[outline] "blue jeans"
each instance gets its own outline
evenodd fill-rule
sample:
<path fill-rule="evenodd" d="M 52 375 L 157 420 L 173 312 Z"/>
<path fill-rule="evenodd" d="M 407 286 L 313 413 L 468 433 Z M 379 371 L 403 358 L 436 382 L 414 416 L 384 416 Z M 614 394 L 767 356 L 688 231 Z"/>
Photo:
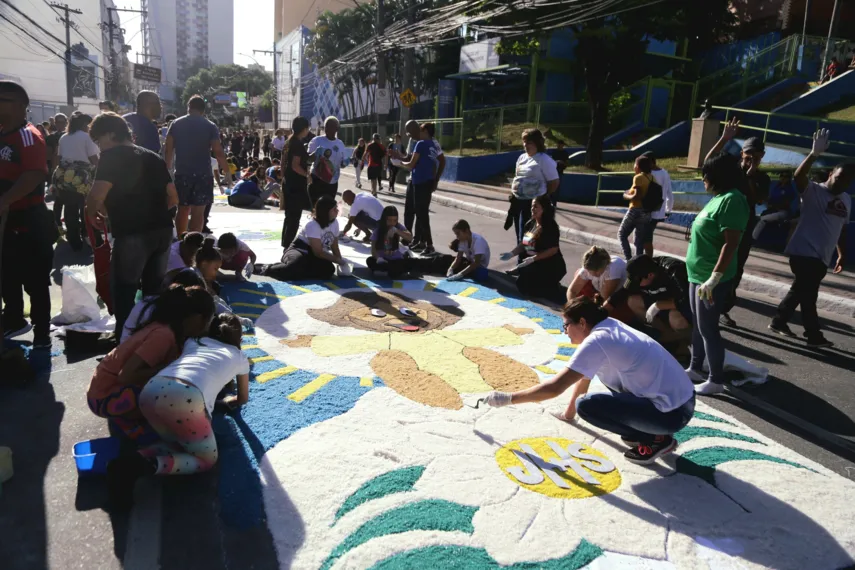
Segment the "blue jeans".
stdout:
<path fill-rule="evenodd" d="M 710 373 L 709 380 L 714 383 L 720 384 L 724 383 L 723 367 L 724 367 L 725 350 L 720 331 L 719 319 L 732 292 L 733 281 L 729 280 L 718 284 L 713 291 L 712 302 L 702 301 L 697 294 L 700 284 L 690 283 L 689 302 L 692 314 L 692 344 L 690 369 L 700 373 L 703 368 L 704 360 L 708 361 Z"/>
<path fill-rule="evenodd" d="M 685 403 L 672 411 L 660 412 L 649 399 L 636 396 L 630 393 L 612 393 L 585 394 L 576 401 L 577 414 L 590 424 L 618 435 L 629 440 L 649 445 L 657 435 L 672 435 L 687 425 L 694 413 L 695 403 L 694 395 Z"/>
<path fill-rule="evenodd" d="M 140 288 L 145 296 L 155 295 L 160 292 L 166 271 L 170 248 L 172 241 L 172 228 L 163 228 L 115 238 L 111 255 L 110 278 L 116 324 L 115 330 L 121 332 L 127 318 L 135 304 L 136 291 Z"/>
<path fill-rule="evenodd" d="M 643 254 L 643 247 L 648 235 L 648 231 L 647 227 L 651 219 L 651 214 L 647 213 L 641 208 L 630 208 L 627 211 L 620 225 L 618 235 L 625 258 L 628 260 L 632 258 L 632 252 L 628 240 L 629 235 L 634 232 L 635 255 L 639 255 Z"/>

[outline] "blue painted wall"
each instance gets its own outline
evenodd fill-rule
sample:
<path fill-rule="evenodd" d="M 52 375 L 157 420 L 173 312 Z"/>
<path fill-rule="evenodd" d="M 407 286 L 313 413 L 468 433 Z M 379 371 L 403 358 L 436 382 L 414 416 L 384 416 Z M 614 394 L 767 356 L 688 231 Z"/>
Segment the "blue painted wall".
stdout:
<path fill-rule="evenodd" d="M 701 56 L 702 63 L 700 76 L 705 76 L 741 60 L 781 40 L 780 32 L 775 31 L 758 37 L 720 45 L 711 49 Z"/>
<path fill-rule="evenodd" d="M 514 169 L 516 162 L 522 151 L 512 151 L 499 154 L 474 157 L 460 157 L 446 155 L 446 167 L 442 179 L 449 182 L 479 182 Z"/>

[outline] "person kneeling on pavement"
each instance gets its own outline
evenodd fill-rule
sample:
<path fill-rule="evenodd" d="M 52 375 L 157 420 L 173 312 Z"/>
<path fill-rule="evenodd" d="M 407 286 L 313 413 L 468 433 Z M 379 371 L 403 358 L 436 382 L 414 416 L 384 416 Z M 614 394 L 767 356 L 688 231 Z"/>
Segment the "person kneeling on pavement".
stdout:
<path fill-rule="evenodd" d="M 622 288 L 626 279 L 626 261 L 618 256 L 612 256 L 603 248 L 594 246 L 582 255 L 582 267 L 576 271 L 574 278 L 567 290 L 567 303 L 576 298 L 582 296 L 594 299 L 597 304 L 601 305 L 615 293 Z M 631 321 L 633 316 L 625 303 L 612 305 L 606 307 L 611 317 L 627 323 Z"/>
<path fill-rule="evenodd" d="M 689 289 L 687 272 L 685 262 L 669 256 L 650 257 L 646 255 L 640 255 L 632 258 L 626 266 L 627 279 L 623 287 L 606 300 L 606 308 L 627 305 L 638 319 L 651 325 L 662 333 L 672 332 L 683 337 L 691 328 L 692 317 L 688 294 Z"/>
<path fill-rule="evenodd" d="M 383 204 L 375 197 L 367 193 L 361 193 L 357 194 L 350 190 L 346 190 L 342 196 L 344 202 L 351 208 L 348 217 L 348 221 L 339 238 L 344 240 L 348 231 L 354 226 L 364 233 L 365 237 L 362 243 L 371 243 L 371 235 L 377 228 L 384 210 Z"/>
<path fill-rule="evenodd" d="M 548 400 L 557 397 L 572 387 L 574 391 L 567 411 L 556 417 L 570 422 L 577 412 L 582 419 L 597 427 L 619 435 L 630 449 L 623 454 L 628 461 L 642 465 L 652 463 L 658 458 L 677 449 L 677 441 L 672 435 L 688 424 L 694 413 L 695 397 L 692 383 L 680 364 L 660 345 L 648 336 L 608 316 L 606 310 L 590 299 L 580 297 L 567 304 L 563 310 L 564 331 L 578 347 L 564 370 L 542 384 L 515 393 L 491 392 L 486 399 L 487 404 L 497 407 Z M 586 394 L 590 381 L 596 375 L 611 392 Z"/>
<path fill-rule="evenodd" d="M 371 248 L 371 256 L 365 261 L 370 271 L 385 271 L 390 278 L 396 278 L 412 270 L 414 265 L 414 260 L 406 255 L 400 248 L 401 241 L 408 242 L 412 240 L 412 234 L 400 223 L 398 210 L 393 206 L 388 206 L 383 209 L 377 226 L 370 238 Z"/>
<path fill-rule="evenodd" d="M 254 174 L 238 182 L 227 199 L 230 206 L 243 208 L 260 209 L 264 208 L 266 201 L 272 193 L 273 189 L 262 191 L 259 185 L 266 175 L 263 167 L 258 167 Z"/>
<path fill-rule="evenodd" d="M 486 280 L 489 274 L 488 269 L 490 258 L 490 250 L 488 242 L 481 235 L 473 233 L 469 224 L 466 220 L 460 219 L 452 227 L 456 239 L 449 244 L 452 251 L 457 252 L 457 256 L 447 271 L 447 277 L 450 282 L 468 278 L 478 281 Z"/>

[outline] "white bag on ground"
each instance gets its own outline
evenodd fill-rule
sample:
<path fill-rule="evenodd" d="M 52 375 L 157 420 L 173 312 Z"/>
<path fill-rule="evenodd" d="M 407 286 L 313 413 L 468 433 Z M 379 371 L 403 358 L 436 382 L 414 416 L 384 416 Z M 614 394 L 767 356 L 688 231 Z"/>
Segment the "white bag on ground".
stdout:
<path fill-rule="evenodd" d="M 62 312 L 51 320 L 57 325 L 86 322 L 101 319 L 101 311 L 97 301 L 97 294 L 95 290 L 96 281 L 93 265 L 88 266 L 67 266 L 62 269 Z"/>

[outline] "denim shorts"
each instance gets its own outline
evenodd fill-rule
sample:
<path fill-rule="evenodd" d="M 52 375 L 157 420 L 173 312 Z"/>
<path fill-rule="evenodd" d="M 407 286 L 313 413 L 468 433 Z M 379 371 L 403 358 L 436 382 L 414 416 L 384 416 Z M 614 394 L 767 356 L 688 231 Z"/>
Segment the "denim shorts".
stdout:
<path fill-rule="evenodd" d="M 175 184 L 179 199 L 179 206 L 207 206 L 213 202 L 213 189 L 214 183 L 212 174 L 204 175 L 181 175 L 175 174 Z"/>

